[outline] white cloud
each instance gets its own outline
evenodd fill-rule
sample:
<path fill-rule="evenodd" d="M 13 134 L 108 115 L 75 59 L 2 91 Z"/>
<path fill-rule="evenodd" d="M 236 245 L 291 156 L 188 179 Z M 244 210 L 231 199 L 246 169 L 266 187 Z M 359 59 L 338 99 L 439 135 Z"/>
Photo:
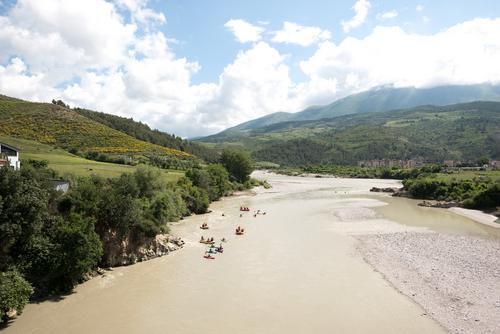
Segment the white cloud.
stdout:
<path fill-rule="evenodd" d="M 418 4 L 415 9 L 416 9 L 417 12 L 420 12 L 424 10 L 424 6 L 420 4 Z"/>
<path fill-rule="evenodd" d="M 44 101 L 61 98 L 68 104 L 133 118 L 145 122 L 154 127 L 184 136 L 206 135 L 250 119 L 278 111 L 297 111 L 309 105 L 329 103 L 335 98 L 381 85 L 412 86 L 422 87 L 443 84 L 468 84 L 484 82 L 498 82 L 500 77 L 500 41 L 498 37 L 500 19 L 477 19 L 459 24 L 432 35 L 410 34 L 398 27 L 377 27 L 364 38 L 347 37 L 338 44 L 320 40 L 328 38 L 324 30 L 316 30 L 291 24 L 282 29 L 292 33 L 280 37 L 280 41 L 305 45 L 316 38 L 319 44 L 314 55 L 299 64 L 305 75 L 303 82 L 293 82 L 290 72 L 289 58 L 274 47 L 260 40 L 264 27 L 252 36 L 243 34 L 242 40 L 252 41 L 222 72 L 216 82 L 193 84 L 192 77 L 202 67 L 199 63 L 177 56 L 169 46 L 171 38 L 155 27 L 163 21 L 145 14 L 143 23 L 133 14 L 147 9 L 145 0 L 88 0 L 67 5 L 68 1 L 58 0 L 45 0 L 42 7 L 40 0 L 20 0 L 10 11 L 0 17 L 0 93 L 29 100 Z"/>
<path fill-rule="evenodd" d="M 358 0 L 353 7 L 354 12 L 355 10 L 355 15 L 351 20 L 347 21 L 343 21 L 341 22 L 344 32 L 349 32 L 349 31 L 362 25 L 365 21 L 367 17 L 369 9 L 370 9 L 371 5 L 369 1 L 365 0 Z"/>
<path fill-rule="evenodd" d="M 235 36 L 237 40 L 241 43 L 254 42 L 261 40 L 261 34 L 266 30 L 259 26 L 254 25 L 244 20 L 240 19 L 231 19 L 225 23 L 225 27 L 231 31 Z"/>
<path fill-rule="evenodd" d="M 100 70 L 121 62 L 126 58 L 126 51 L 134 41 L 136 26 L 124 23 L 112 4 L 101 0 L 93 0 L 70 2 L 61 0 L 36 1 L 32 0 L 21 0 L 13 7 L 8 16 L 0 17 L 0 63 L 5 62 L 11 55 L 22 55 L 23 60 L 30 66 L 30 70 L 36 72 L 42 71 L 47 73 L 47 80 L 52 82 L 56 81 L 67 80 L 89 69 Z"/>
<path fill-rule="evenodd" d="M 500 57 L 500 40 L 497 33 L 500 29 L 500 19 L 476 19 L 452 27 L 434 35 L 423 35 L 407 33 L 398 27 L 376 27 L 372 33 L 363 39 L 348 37 L 338 45 L 328 41 L 321 43 L 316 53 L 309 59 L 301 63 L 301 67 L 307 75 L 328 79 L 338 80 L 339 91 L 350 93 L 381 85 L 392 84 L 396 86 L 410 86 L 423 87 L 444 84 L 470 84 L 486 82 L 498 82 L 500 77 L 500 67 L 497 62 Z"/>
<path fill-rule="evenodd" d="M 156 12 L 153 10 L 147 7 L 148 0 L 113 0 L 118 6 L 126 9 L 132 14 L 132 18 L 137 22 L 144 24 L 149 24 L 153 22 L 162 24 L 166 22 L 166 19 L 163 13 Z"/>
<path fill-rule="evenodd" d="M 57 90 L 49 86 L 43 84 L 44 80 L 44 74 L 40 73 L 36 75 L 30 75 L 27 70 L 27 66 L 21 59 L 16 57 L 10 60 L 10 62 L 5 66 L 0 66 L 0 93 L 8 96 L 23 97 L 28 96 L 35 100 L 44 100 L 46 101 L 57 94 Z"/>
<path fill-rule="evenodd" d="M 304 47 L 316 43 L 320 41 L 327 40 L 331 38 L 331 34 L 328 30 L 324 30 L 318 27 L 310 26 L 302 26 L 298 24 L 291 22 L 284 22 L 281 30 L 275 32 L 272 41 L 277 43 L 296 44 Z"/>
<path fill-rule="evenodd" d="M 390 10 L 392 11 L 385 12 L 378 15 L 379 18 L 383 20 L 391 19 L 396 17 L 398 16 L 398 12 L 395 10 Z"/>
<path fill-rule="evenodd" d="M 289 74 L 289 68 L 285 63 L 286 57 L 266 42 L 258 42 L 249 49 L 239 53 L 234 62 L 226 66 L 219 79 L 215 93 L 212 97 L 198 108 L 199 121 L 203 124 L 210 124 L 213 133 L 230 126 L 277 111 L 298 111 L 313 103 L 329 103 L 336 89 L 335 81 L 321 78 L 314 78 L 305 83 L 297 84 L 292 81 Z"/>

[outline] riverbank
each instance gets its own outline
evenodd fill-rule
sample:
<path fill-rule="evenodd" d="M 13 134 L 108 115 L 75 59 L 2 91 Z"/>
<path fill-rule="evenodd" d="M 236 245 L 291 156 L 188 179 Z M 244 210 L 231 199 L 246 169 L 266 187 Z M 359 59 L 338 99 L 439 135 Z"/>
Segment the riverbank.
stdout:
<path fill-rule="evenodd" d="M 391 187 L 387 188 L 383 188 L 373 187 L 369 192 L 382 193 L 388 193 L 395 197 L 403 197 L 414 200 L 419 201 L 418 205 L 424 207 L 444 209 L 447 209 L 457 214 L 475 221 L 476 222 L 496 228 L 500 228 L 500 219 L 499 217 L 500 211 L 496 210 L 493 215 L 490 211 L 485 211 L 463 208 L 460 203 L 448 201 L 428 200 L 422 200 L 413 196 L 402 188 Z"/>
<path fill-rule="evenodd" d="M 182 251 L 133 265 L 114 268 L 99 276 L 76 287 L 74 293 L 56 302 L 50 301 L 27 305 L 23 315 L 6 328 L 5 333 L 63 334 L 110 333 L 134 334 L 148 332 L 158 332 L 223 334 L 284 333 L 316 333 L 425 334 L 446 333 L 445 329 L 410 295 L 400 294 L 388 280 L 365 261 L 360 250 L 358 237 L 411 233 L 455 235 L 462 237 L 488 235 L 492 229 L 450 212 L 419 207 L 412 200 L 368 192 L 371 187 L 397 187 L 401 182 L 392 180 L 292 177 L 257 172 L 256 177 L 268 179 L 273 185 L 272 189 L 257 188 L 239 196 L 225 197 L 211 204 L 209 214 L 191 216 L 171 225 L 171 233 L 182 237 L 185 243 Z M 208 246 L 198 243 L 201 236 L 227 240 L 223 254 L 216 254 L 214 261 L 202 258 Z M 235 236 L 236 226 L 245 227 L 245 236 Z M 252 215 L 253 210 L 265 210 L 266 215 Z M 250 207 L 250 213 L 241 213 L 240 206 Z M 198 226 L 207 222 L 210 230 L 201 230 Z M 404 248 L 391 253 L 396 257 L 405 252 Z M 369 249 L 379 254 L 377 245 L 369 245 Z M 451 310 L 451 318 L 460 314 Z M 394 272 L 394 268 L 387 266 L 387 270 Z M 452 256 L 455 249 L 449 246 Z"/>
<path fill-rule="evenodd" d="M 448 209 L 457 214 L 465 217 L 480 223 L 490 226 L 494 228 L 500 228 L 500 218 L 494 215 L 484 212 L 477 210 L 467 209 L 459 207 L 452 207 Z"/>
<path fill-rule="evenodd" d="M 425 200 L 421 205 L 425 206 L 447 208 L 458 207 L 482 211 L 485 213 L 492 214 L 500 218 L 500 170 L 490 170 L 464 171 L 458 170 L 450 171 L 438 165 L 428 165 L 418 168 L 407 169 L 397 168 L 368 168 L 352 166 L 341 166 L 328 165 L 324 166 L 314 166 L 299 168 L 275 170 L 279 173 L 296 176 L 335 177 L 363 178 L 394 179 L 402 180 L 403 188 L 396 191 L 392 189 L 374 189 L 374 191 L 382 191 L 389 190 L 396 196 Z"/>
<path fill-rule="evenodd" d="M 432 317 L 452 333 L 500 333 L 499 315 L 500 309 L 500 243 L 498 239 L 451 235 L 436 233 L 403 232 L 405 233 L 375 234 L 356 236 L 359 241 L 358 248 L 366 261 L 385 277 L 396 289 L 416 302 L 426 310 L 421 316 Z"/>

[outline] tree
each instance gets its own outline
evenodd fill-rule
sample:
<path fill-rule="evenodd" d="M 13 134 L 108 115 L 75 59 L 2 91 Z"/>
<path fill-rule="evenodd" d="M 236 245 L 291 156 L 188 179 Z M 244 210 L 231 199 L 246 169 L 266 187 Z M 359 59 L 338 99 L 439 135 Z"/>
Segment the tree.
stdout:
<path fill-rule="evenodd" d="M 210 164 L 207 168 L 207 172 L 210 178 L 210 182 L 208 191 L 210 200 L 212 201 L 220 199 L 223 196 L 229 191 L 231 186 L 229 180 L 229 174 L 227 170 L 220 164 Z"/>
<path fill-rule="evenodd" d="M 477 160 L 477 165 L 481 167 L 485 165 L 488 165 L 489 164 L 489 160 L 488 157 L 482 157 Z"/>
<path fill-rule="evenodd" d="M 225 149 L 222 154 L 221 159 L 222 164 L 230 174 L 231 178 L 241 183 L 247 182 L 252 171 L 252 166 L 250 156 L 246 152 L 228 149 Z"/>
<path fill-rule="evenodd" d="M 206 190 L 195 186 L 192 184 L 191 180 L 183 176 L 177 183 L 178 188 L 179 186 L 179 191 L 189 211 L 197 214 L 206 213 L 210 203 L 208 194 Z"/>
<path fill-rule="evenodd" d="M 10 261 L 19 253 L 19 249 L 40 229 L 47 211 L 47 204 L 49 197 L 49 193 L 31 173 L 34 172 L 28 168 L 20 172 L 12 170 L 8 168 L 0 168 L 0 270 L 4 270 Z"/>
<path fill-rule="evenodd" d="M 189 178 L 194 186 L 198 187 L 205 190 L 208 193 L 210 201 L 219 200 L 230 188 L 228 171 L 220 164 L 210 164 L 204 169 L 198 167 L 189 169 L 186 173 L 186 177 Z"/>

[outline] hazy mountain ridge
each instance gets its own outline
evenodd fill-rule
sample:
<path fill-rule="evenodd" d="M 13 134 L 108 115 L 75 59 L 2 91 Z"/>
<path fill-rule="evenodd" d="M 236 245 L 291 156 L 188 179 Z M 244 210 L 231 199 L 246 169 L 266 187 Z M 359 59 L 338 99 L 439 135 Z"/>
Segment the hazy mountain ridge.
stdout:
<path fill-rule="evenodd" d="M 345 97 L 325 106 L 313 106 L 296 113 L 277 112 L 257 119 L 246 122 L 213 135 L 198 139 L 200 141 L 214 142 L 227 140 L 232 137 L 242 136 L 252 130 L 278 123 L 298 121 L 317 120 L 351 114 L 385 111 L 415 107 L 423 105 L 431 105 L 440 106 L 477 101 L 500 101 L 500 85 L 484 84 L 476 85 L 452 85 L 427 88 L 415 88 L 411 87 L 403 88 L 381 87 Z"/>
<path fill-rule="evenodd" d="M 368 112 L 315 120 L 282 122 L 247 131 L 238 136 L 216 141 L 221 145 L 239 145 L 253 151 L 254 160 L 269 161 L 287 165 L 300 165 L 325 163 L 356 164 L 359 160 L 384 158 L 403 159 L 422 157 L 430 161 L 441 161 L 445 159 L 470 160 L 485 156 L 494 159 L 500 159 L 500 102 L 473 102 L 446 106 L 420 106 L 412 108 L 373 113 Z"/>

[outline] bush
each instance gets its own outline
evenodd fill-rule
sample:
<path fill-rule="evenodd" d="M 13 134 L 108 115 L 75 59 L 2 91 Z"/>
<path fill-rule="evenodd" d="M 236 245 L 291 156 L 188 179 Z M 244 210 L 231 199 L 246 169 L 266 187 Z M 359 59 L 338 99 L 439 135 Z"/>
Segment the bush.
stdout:
<path fill-rule="evenodd" d="M 206 213 L 210 203 L 209 199 L 208 194 L 205 190 L 195 186 L 192 183 L 188 178 L 184 177 L 178 181 L 177 185 L 179 188 L 180 193 L 183 199 L 186 204 L 188 210 L 193 213 L 199 214 Z"/>
<path fill-rule="evenodd" d="M 477 194 L 472 200 L 469 205 L 474 208 L 487 209 L 495 208 L 500 206 L 500 183 L 496 183 L 491 185 L 485 190 Z"/>
<path fill-rule="evenodd" d="M 31 286 L 22 276 L 17 270 L 9 270 L 9 271 L 0 273 L 0 323 L 8 319 L 7 313 L 15 309 L 19 315 L 28 302 L 33 290 Z"/>

